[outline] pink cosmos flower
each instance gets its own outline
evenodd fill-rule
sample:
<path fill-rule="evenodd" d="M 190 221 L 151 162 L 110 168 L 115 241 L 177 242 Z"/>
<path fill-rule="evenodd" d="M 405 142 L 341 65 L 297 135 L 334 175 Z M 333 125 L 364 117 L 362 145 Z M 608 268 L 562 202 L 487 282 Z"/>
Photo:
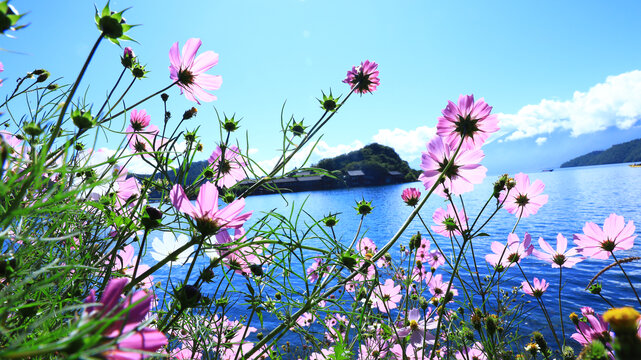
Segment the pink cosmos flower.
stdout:
<path fill-rule="evenodd" d="M 614 333 L 608 331 L 608 326 L 603 319 L 601 315 L 596 313 L 590 308 L 582 308 L 582 314 L 586 321 L 579 321 L 575 333 L 570 337 L 584 346 L 587 345 L 593 341 L 596 340 L 602 341 L 608 349 L 611 349 L 610 343 L 614 337 Z"/>
<path fill-rule="evenodd" d="M 126 278 L 111 279 L 103 292 L 99 303 L 86 308 L 83 314 L 83 319 L 87 321 L 99 321 L 103 319 L 109 319 L 115 316 L 121 317 L 103 330 L 101 335 L 110 341 L 115 338 L 115 348 L 104 351 L 101 355 L 110 360 L 131 359 L 142 359 L 147 357 L 139 352 L 142 351 L 155 352 L 168 343 L 165 334 L 155 329 L 147 327 L 140 329 L 140 325 L 146 318 L 152 304 L 152 296 L 144 291 L 138 291 L 123 299 L 122 292 L 128 282 Z M 89 296 L 85 299 L 85 303 L 96 303 L 95 290 L 91 289 Z"/>
<path fill-rule="evenodd" d="M 322 258 L 316 258 L 314 262 L 306 271 L 307 273 L 309 282 L 312 283 L 318 280 L 320 275 L 320 271 L 323 270 L 322 265 Z"/>
<path fill-rule="evenodd" d="M 508 240 L 507 245 L 503 245 L 502 243 L 494 241 L 491 245 L 492 254 L 488 254 L 485 258 L 487 262 L 496 267 L 496 266 L 500 265 L 504 268 L 508 268 L 519 262 L 524 258 L 532 253 L 534 248 L 531 244 L 531 236 L 527 233 L 525 233 L 523 242 L 521 243 L 517 235 L 511 232 L 508 236 Z"/>
<path fill-rule="evenodd" d="M 218 209 L 218 201 L 219 203 L 218 191 L 215 185 L 207 182 L 201 186 L 195 207 L 190 201 L 181 185 L 175 184 L 170 193 L 170 199 L 174 207 L 192 217 L 196 222 L 197 229 L 205 236 L 214 235 L 222 229 L 231 228 L 239 228 L 251 217 L 252 211 L 241 215 L 245 205 L 244 198 L 237 199 L 222 209 Z"/>
<path fill-rule="evenodd" d="M 390 350 L 392 354 L 394 359 L 399 360 L 420 360 L 429 359 L 430 353 L 427 349 L 423 349 L 422 347 L 414 346 L 411 344 L 407 345 L 403 351 L 403 346 L 397 343 Z"/>
<path fill-rule="evenodd" d="M 409 335 L 410 337 L 410 344 L 418 346 L 422 346 L 423 342 L 430 345 L 434 344 L 435 336 L 426 330 L 432 330 L 436 328 L 438 322 L 433 319 L 427 319 L 421 320 L 421 311 L 418 309 L 411 309 L 407 316 L 408 326 L 397 330 L 398 337 L 403 338 Z M 428 310 L 428 314 L 432 311 Z"/>
<path fill-rule="evenodd" d="M 129 278 L 133 279 L 136 261 L 138 263 L 138 258 L 135 254 L 135 250 L 132 245 L 128 245 L 118 252 L 112 268 L 113 272 L 121 272 Z M 149 276 L 137 284 L 137 287 L 144 289 L 151 289 L 153 286 L 153 277 Z M 140 261 L 136 273 L 136 278 L 151 268 Z"/>
<path fill-rule="evenodd" d="M 521 284 L 525 293 L 531 296 L 537 297 L 537 298 L 542 296 L 549 286 L 549 283 L 544 279 L 539 280 L 538 278 L 534 277 L 533 281 L 530 283 L 524 280 Z"/>
<path fill-rule="evenodd" d="M 299 326 L 304 327 L 309 327 L 314 322 L 315 318 L 311 313 L 307 312 L 304 312 L 296 321 L 296 322 Z"/>
<path fill-rule="evenodd" d="M 483 347 L 480 342 L 476 342 L 473 346 L 468 347 L 466 346 L 460 351 L 455 354 L 455 360 L 487 360 L 487 357 L 483 351 Z"/>
<path fill-rule="evenodd" d="M 384 358 L 387 354 L 390 346 L 389 342 L 378 337 L 370 337 L 360 344 L 358 360 L 376 360 Z"/>
<path fill-rule="evenodd" d="M 374 306 L 375 306 L 382 312 L 387 313 L 388 311 L 396 308 L 398 303 L 402 300 L 402 295 L 400 294 L 401 288 L 400 284 L 395 286 L 393 279 L 387 279 L 383 285 L 379 285 L 374 291 L 376 296 L 372 298 Z"/>
<path fill-rule="evenodd" d="M 518 217 L 527 217 L 536 214 L 541 207 L 548 202 L 548 195 L 541 195 L 545 187 L 542 181 L 537 179 L 534 183 L 530 184 L 529 176 L 523 173 L 520 173 L 515 175 L 516 186 L 507 192 L 507 190 L 502 191 L 499 196 L 499 201 L 504 203 L 504 207 L 510 214 L 514 214 Z"/>
<path fill-rule="evenodd" d="M 468 219 L 465 213 L 464 209 L 458 210 L 450 204 L 447 204 L 447 209 L 437 208 L 433 215 L 433 220 L 437 225 L 431 226 L 432 230 L 441 235 L 448 237 L 455 235 L 460 237 L 461 233 L 460 230 L 468 230 L 467 221 Z"/>
<path fill-rule="evenodd" d="M 159 128 L 154 125 L 149 125 L 140 130 L 136 130 L 131 124 L 126 130 L 129 148 L 135 153 L 147 153 L 162 150 L 163 147 L 169 140 L 159 135 Z M 142 156 L 150 156 L 147 154 L 142 154 Z"/>
<path fill-rule="evenodd" d="M 583 259 L 578 253 L 577 248 L 573 248 L 567 251 L 567 240 L 560 232 L 557 236 L 557 247 L 555 251 L 550 244 L 541 237 L 538 239 L 539 244 L 543 251 L 533 249 L 533 255 L 538 258 L 552 264 L 553 268 L 565 267 L 566 268 L 571 268 Z"/>
<path fill-rule="evenodd" d="M 473 190 L 473 185 L 481 183 L 486 175 L 487 169 L 479 164 L 484 155 L 481 149 L 461 149 L 454 160 L 444 177 L 444 183 L 437 185 L 435 192 L 441 196 L 446 198 L 445 188 L 452 194 L 459 195 Z M 446 166 L 453 156 L 456 149 L 445 143 L 441 137 L 435 136 L 427 145 L 427 152 L 422 153 L 421 167 L 424 172 L 419 176 L 419 180 L 422 181 L 426 189 L 430 189 L 435 183 Z"/>
<path fill-rule="evenodd" d="M 421 194 L 419 190 L 415 188 L 411 187 L 413 188 L 407 188 L 403 190 L 401 197 L 404 202 L 409 206 L 416 206 L 420 198 Z"/>
<path fill-rule="evenodd" d="M 219 145 L 209 158 L 208 162 L 213 165 L 213 170 L 216 177 L 220 172 L 220 176 L 216 182 L 216 186 L 229 188 L 234 185 L 239 181 L 245 179 L 246 175 L 244 169 L 247 166 L 241 154 L 240 149 L 234 145 L 225 149 L 224 158 L 221 160 L 222 150 Z"/>
<path fill-rule="evenodd" d="M 169 53 L 170 64 L 170 78 L 175 81 L 181 89 L 181 95 L 184 91 L 185 96 L 190 100 L 200 104 L 200 100 L 206 102 L 210 102 L 218 98 L 204 90 L 215 90 L 219 89 L 222 83 L 222 76 L 206 74 L 205 72 L 217 64 L 219 55 L 212 51 L 207 51 L 196 57 L 197 52 L 202 43 L 200 39 L 196 38 L 190 38 L 182 48 L 182 55 L 178 51 L 179 43 L 177 42 L 172 46 Z"/>
<path fill-rule="evenodd" d="M 436 275 L 432 276 L 427 280 L 427 284 L 430 292 L 434 298 L 439 299 L 446 295 L 445 294 L 449 285 L 449 281 L 443 281 L 441 273 Z M 458 290 L 451 286 L 450 291 L 454 296 L 458 296 Z"/>
<path fill-rule="evenodd" d="M 146 110 L 139 110 L 133 109 L 130 114 L 130 124 L 134 131 L 141 131 L 145 128 L 150 124 L 151 117 L 146 112 Z"/>
<path fill-rule="evenodd" d="M 360 254 L 366 259 L 371 259 L 378 251 L 377 247 L 371 239 L 365 237 L 360 239 L 357 245 L 357 248 Z M 386 266 L 385 260 L 381 257 L 376 264 L 379 268 Z"/>
<path fill-rule="evenodd" d="M 377 69 L 378 65 L 377 63 L 367 60 L 358 66 L 353 66 L 351 70 L 347 72 L 347 77 L 342 82 L 349 84 L 352 89 L 357 93 L 363 94 L 367 92 L 373 92 L 380 85 L 380 81 L 378 77 L 379 73 Z"/>
<path fill-rule="evenodd" d="M 483 97 L 475 103 L 473 95 L 459 95 L 458 105 L 451 101 L 448 101 L 448 105 L 442 111 L 443 116 L 438 118 L 437 129 L 437 134 L 445 139 L 447 143 L 456 148 L 463 138 L 463 148 L 468 149 L 479 148 L 491 134 L 499 130 L 497 115 L 490 115 L 492 107 L 485 103 Z"/>
<path fill-rule="evenodd" d="M 635 227 L 633 221 L 629 221 L 626 226 L 623 216 L 619 216 L 613 213 L 605 220 L 603 230 L 596 224 L 591 222 L 587 222 L 583 229 L 584 234 L 574 234 L 574 242 L 577 246 L 580 254 L 597 259 L 608 259 L 613 251 L 622 250 L 630 250 L 634 245 L 635 233 Z"/>
<path fill-rule="evenodd" d="M 1 61 L 0 64 L 0 72 L 3 72 L 4 71 L 4 67 Z M 0 86 L 2 86 L 3 79 L 0 78 Z"/>

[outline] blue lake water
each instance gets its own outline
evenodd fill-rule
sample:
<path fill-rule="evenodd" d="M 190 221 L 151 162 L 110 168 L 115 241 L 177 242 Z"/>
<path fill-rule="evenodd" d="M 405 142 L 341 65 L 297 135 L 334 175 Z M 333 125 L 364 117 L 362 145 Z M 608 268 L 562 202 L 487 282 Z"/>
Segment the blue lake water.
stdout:
<path fill-rule="evenodd" d="M 572 235 L 581 232 L 585 222 L 592 221 L 601 226 L 608 215 L 614 213 L 624 216 L 626 222 L 632 219 L 637 227 L 636 235 L 640 232 L 641 214 L 638 210 L 641 191 L 641 168 L 632 168 L 624 164 L 612 165 L 575 168 L 529 174 L 531 181 L 539 179 L 545 183 L 545 194 L 549 194 L 549 200 L 536 215 L 522 219 L 516 231 L 521 240 L 526 231 L 532 235 L 533 243 L 538 250 L 537 238 L 542 237 L 555 247 L 557 232 L 568 238 L 568 247 L 573 247 Z M 412 210 L 402 202 L 400 196 L 403 188 L 416 187 L 425 193 L 422 183 L 418 183 L 385 186 L 275 195 L 254 196 L 247 199 L 246 210 L 254 210 L 253 221 L 274 208 L 285 215 L 305 202 L 305 209 L 311 217 L 319 220 L 329 213 L 338 213 L 339 222 L 335 229 L 337 237 L 345 244 L 349 244 L 354 236 L 360 217 L 353 208 L 357 200 L 372 200 L 373 212 L 365 218 L 362 231 L 380 247 L 389 240 Z M 564 287 L 562 299 L 566 337 L 569 345 L 577 345 L 569 336 L 575 329 L 567 317 L 571 312 L 580 313 L 581 306 L 590 306 L 600 313 L 609 308 L 600 298 L 585 291 L 585 286 L 596 273 L 612 261 L 585 260 L 574 267 L 563 271 Z M 543 299 L 560 336 L 558 304 L 558 270 L 532 256 L 520 262 L 530 281 L 534 276 L 548 280 L 551 284 Z M 490 252 L 489 245 L 493 240 L 504 243 L 517 218 L 502 209 L 484 229 L 490 236 L 475 239 L 473 243 L 482 276 L 489 273 L 489 269 L 483 257 Z M 603 295 L 617 306 L 639 306 L 619 268 L 613 268 L 600 277 L 603 282 Z M 498 176 L 490 176 L 474 192 L 463 195 L 468 216 L 473 219 L 491 193 L 492 183 Z M 550 334 L 533 298 L 525 295 L 522 301 L 533 301 L 528 306 L 533 316 L 524 317 L 519 330 L 526 336 L 535 330 Z M 433 225 L 432 214 L 436 208 L 445 206 L 443 199 L 434 194 L 420 213 L 429 226 Z M 417 232 L 425 233 L 423 226 L 416 218 L 390 252 L 395 258 L 399 251 L 398 243 L 407 245 L 409 237 Z M 635 285 L 641 285 L 641 262 L 632 262 L 623 265 Z M 505 278 L 504 288 L 520 284 L 523 279 L 517 268 L 510 268 Z M 186 275 L 187 266 L 172 268 L 172 278 L 181 279 Z M 629 256 L 639 256 L 639 248 L 615 254 L 619 259 Z M 450 247 L 445 237 L 436 238 L 448 254 Z M 267 317 L 263 332 L 267 333 L 274 324 L 272 318 Z M 244 313 L 240 300 L 229 315 Z M 208 284 L 203 289 L 204 294 L 213 293 L 216 284 Z M 198 261 L 194 273 L 209 262 L 205 259 Z M 305 245 L 322 247 L 320 240 L 311 240 Z M 168 267 L 163 267 L 157 275 L 157 279 L 167 275 Z M 146 264 L 156 263 L 148 254 L 144 258 Z M 454 282 L 460 293 L 456 300 L 463 300 L 460 284 Z M 243 280 L 239 277 L 234 283 L 244 289 Z M 300 343 L 301 339 L 293 336 L 287 340 Z M 293 282 L 292 286 L 302 288 L 302 282 Z M 310 218 L 303 214 L 301 220 L 311 222 Z M 251 324 L 260 329 L 260 324 L 256 321 Z M 552 346 L 553 338 L 546 336 Z M 445 272 L 445 266 L 437 271 Z M 444 273 L 445 278 L 451 277 Z"/>

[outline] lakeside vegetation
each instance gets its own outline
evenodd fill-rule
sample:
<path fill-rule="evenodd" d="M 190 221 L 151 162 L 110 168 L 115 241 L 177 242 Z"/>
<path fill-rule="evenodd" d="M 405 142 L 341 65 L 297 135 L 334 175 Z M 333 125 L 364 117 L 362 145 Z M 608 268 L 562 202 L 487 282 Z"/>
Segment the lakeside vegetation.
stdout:
<path fill-rule="evenodd" d="M 594 151 L 584 155 L 575 158 L 565 162 L 560 167 L 562 168 L 595 165 L 635 162 L 641 162 L 641 138 L 627 142 L 614 145 L 606 150 L 602 150 Z"/>

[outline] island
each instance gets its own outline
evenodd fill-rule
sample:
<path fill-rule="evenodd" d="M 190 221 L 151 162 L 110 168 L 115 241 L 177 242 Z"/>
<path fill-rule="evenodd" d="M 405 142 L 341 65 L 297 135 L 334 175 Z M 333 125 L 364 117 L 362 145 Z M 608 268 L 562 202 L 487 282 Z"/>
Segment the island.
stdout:
<path fill-rule="evenodd" d="M 606 150 L 594 151 L 565 162 L 561 166 L 561 168 L 595 165 L 621 163 L 625 163 L 632 162 L 636 163 L 641 162 L 641 138 L 627 142 L 614 145 Z"/>

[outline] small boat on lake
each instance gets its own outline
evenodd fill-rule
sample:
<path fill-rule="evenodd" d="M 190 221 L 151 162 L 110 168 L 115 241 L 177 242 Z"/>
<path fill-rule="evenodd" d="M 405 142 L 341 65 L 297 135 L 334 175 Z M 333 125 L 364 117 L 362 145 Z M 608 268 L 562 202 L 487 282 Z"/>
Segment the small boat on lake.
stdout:
<path fill-rule="evenodd" d="M 552 172 L 555 170 L 551 168 L 547 168 L 549 169 L 543 169 L 542 172 Z"/>
<path fill-rule="evenodd" d="M 641 163 L 636 163 L 632 164 L 629 164 L 630 167 L 636 167 L 634 168 L 638 167 L 641 167 Z"/>

